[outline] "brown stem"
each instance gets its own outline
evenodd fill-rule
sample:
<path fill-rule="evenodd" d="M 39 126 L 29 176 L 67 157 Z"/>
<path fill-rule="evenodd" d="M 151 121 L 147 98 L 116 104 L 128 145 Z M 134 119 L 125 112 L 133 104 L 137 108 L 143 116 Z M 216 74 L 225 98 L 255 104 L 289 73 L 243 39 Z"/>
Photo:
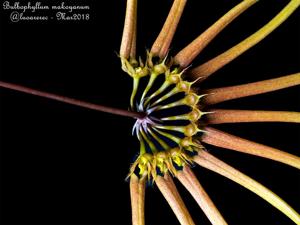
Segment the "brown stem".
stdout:
<path fill-rule="evenodd" d="M 0 87 L 25 93 L 42 97 L 62 102 L 73 105 L 76 105 L 85 108 L 92 109 L 98 111 L 124 116 L 128 117 L 139 118 L 143 118 L 144 116 L 143 114 L 136 112 L 131 112 L 126 110 L 105 106 L 95 104 L 86 102 L 71 98 L 54 94 L 42 91 L 37 90 L 23 86 L 10 83 L 6 82 L 0 81 Z"/>
<path fill-rule="evenodd" d="M 205 130 L 206 131 L 201 138 L 201 142 L 205 143 L 223 148 L 236 151 L 253 155 L 273 160 L 289 165 L 296 168 L 300 169 L 300 157 L 296 156 L 274 148 L 257 143 L 226 133 L 210 127 L 206 127 Z"/>
<path fill-rule="evenodd" d="M 300 123 L 300 112 L 277 111 L 247 110 L 229 110 L 217 109 L 213 109 L 209 111 L 213 112 L 212 113 L 207 114 L 208 124 L 216 124 L 229 123 L 252 122 L 287 122 Z"/>
<path fill-rule="evenodd" d="M 230 100 L 250 96 L 265 93 L 282 89 L 298 85 L 300 85 L 300 73 L 293 74 L 277 78 L 256 82 L 240 85 L 211 89 L 205 91 L 203 92 L 207 94 L 204 99 L 205 103 L 210 105 Z"/>

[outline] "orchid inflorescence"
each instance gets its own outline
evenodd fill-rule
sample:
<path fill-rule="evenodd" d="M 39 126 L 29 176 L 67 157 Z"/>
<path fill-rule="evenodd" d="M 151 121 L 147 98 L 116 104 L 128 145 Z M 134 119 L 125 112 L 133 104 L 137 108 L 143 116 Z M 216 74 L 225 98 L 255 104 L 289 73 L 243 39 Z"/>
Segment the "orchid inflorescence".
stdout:
<path fill-rule="evenodd" d="M 155 183 L 169 204 L 180 223 L 184 225 L 195 224 L 192 219 L 171 177 L 177 178 L 195 199 L 212 224 L 227 224 L 225 220 L 199 182 L 190 167 L 196 164 L 213 171 L 243 186 L 258 195 L 282 212 L 297 224 L 300 224 L 300 215 L 290 206 L 273 192 L 251 178 L 212 155 L 203 147 L 202 143 L 237 151 L 274 160 L 296 168 L 300 170 L 300 158 L 280 150 L 250 141 L 230 134 L 211 127 L 211 124 L 250 122 L 285 122 L 300 123 L 300 113 L 284 111 L 238 110 L 212 109 L 211 105 L 230 100 L 269 92 L 294 86 L 300 84 L 300 72 L 278 78 L 240 85 L 203 90 L 199 89 L 199 85 L 211 75 L 262 40 L 288 18 L 300 6 L 300 0 L 292 0 L 272 19 L 260 29 L 238 44 L 207 62 L 192 68 L 190 66 L 192 62 L 201 52 L 226 26 L 257 1 L 253 0 L 244 0 L 232 9 L 173 57 L 168 56 L 171 43 L 187 0 L 174 0 L 172 7 L 162 29 L 150 50 L 147 50 L 145 59 L 136 56 L 137 18 L 137 0 L 127 0 L 125 22 L 119 55 L 122 69 L 133 79 L 133 85 L 130 101 L 130 111 L 92 104 L 0 81 L 0 86 L 73 104 L 88 108 L 115 114 L 132 117 L 136 119 L 132 132 L 137 138 L 140 144 L 140 152 L 132 164 L 127 178 L 130 182 L 130 189 L 132 212 L 132 224 L 137 225 L 145 224 L 144 212 L 145 188 L 147 183 Z"/>
<path fill-rule="evenodd" d="M 209 43 L 215 36 L 240 14 L 256 2 L 255 0 L 245 0 L 233 8 L 174 57 L 168 57 L 169 47 L 185 5 L 186 0 L 175 0 L 164 25 L 159 35 L 147 55 L 146 62 L 135 58 L 136 19 L 137 1 L 133 0 L 128 0 L 120 56 L 123 70 L 133 78 L 133 89 L 130 102 L 131 110 L 143 113 L 143 117 L 137 119 L 133 129 L 140 143 L 140 153 L 136 160 L 131 167 L 129 175 L 130 179 L 133 224 L 144 224 L 144 193 L 146 179 L 152 179 L 156 184 L 170 205 L 181 224 L 194 224 L 192 219 L 172 180 L 170 174 L 178 179 L 192 195 L 209 219 L 212 224 L 226 224 L 224 219 L 202 187 L 190 168 L 191 164 L 198 164 L 222 175 L 238 183 L 252 191 L 280 210 L 296 223 L 300 223 L 300 215 L 286 203 L 272 192 L 257 182 L 216 158 L 209 153 L 202 147 L 201 142 L 261 156 L 282 162 L 300 169 L 300 158 L 275 149 L 242 139 L 207 126 L 202 121 L 202 116 L 206 116 L 209 124 L 262 121 L 300 122 L 300 114 L 296 112 L 279 112 L 236 110 L 216 110 L 201 111 L 205 106 L 228 100 L 275 90 L 299 84 L 299 73 L 280 78 L 249 84 L 208 90 L 205 94 L 198 94 L 197 88 L 198 81 L 202 81 L 264 38 L 283 22 L 299 5 L 300 1 L 292 1 L 275 17 L 266 25 L 258 31 L 234 47 L 203 64 L 192 69 L 188 67 L 194 59 Z M 141 84 L 142 79 L 147 79 L 146 84 Z M 189 77 L 193 81 L 186 81 Z"/>

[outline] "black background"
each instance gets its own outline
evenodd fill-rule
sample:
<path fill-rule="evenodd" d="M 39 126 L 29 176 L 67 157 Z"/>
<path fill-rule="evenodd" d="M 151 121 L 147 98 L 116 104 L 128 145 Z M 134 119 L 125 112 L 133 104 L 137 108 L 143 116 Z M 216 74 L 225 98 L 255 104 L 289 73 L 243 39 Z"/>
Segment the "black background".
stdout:
<path fill-rule="evenodd" d="M 136 138 L 131 136 L 131 128 L 134 122 L 130 119 L 76 107 L 37 97 L 1 89 L 0 115 L 1 127 L 1 224 L 131 224 L 130 203 L 128 183 L 124 181 L 130 164 L 138 151 L 138 144 Z M 91 20 L 87 21 L 22 21 L 18 23 L 12 23 L 9 18 L 9 11 L 1 11 L 1 80 L 101 104 L 127 109 L 131 87 L 131 79 L 121 71 L 117 54 L 121 38 L 125 7 L 125 0 L 103 1 L 73 1 L 67 3 L 89 5 Z M 299 72 L 300 56 L 299 9 L 283 25 L 259 44 L 216 73 L 205 83 L 203 87 L 217 87 L 256 81 Z M 229 224 L 292 224 L 288 218 L 257 196 L 236 184 L 205 169 L 197 167 L 193 170 Z M 256 157 L 207 146 L 212 153 L 267 186 L 284 199 L 299 212 L 300 210 L 300 176 L 297 170 L 285 165 Z M 260 27 L 279 11 L 289 1 L 261 1 L 252 7 L 242 15 L 217 37 L 192 65 L 197 65 L 225 50 L 246 37 Z M 222 0 L 206 1 L 190 0 L 187 5 L 171 48 L 171 56 L 177 52 L 239 1 L 226 1 Z M 268 123 L 262 124 L 253 123 L 214 126 L 225 131 L 299 155 L 299 125 L 293 124 Z M 172 1 L 149 0 L 139 1 L 138 16 L 138 51 L 143 57 L 146 48 L 150 48 L 164 21 Z M 280 110 L 300 111 L 300 97 L 299 86 L 288 89 L 220 104 L 219 108 Z M 166 202 L 155 186 L 146 189 L 146 224 L 179 224 Z M 196 224 L 210 224 L 188 193 L 178 183 L 178 188 L 189 208 Z"/>

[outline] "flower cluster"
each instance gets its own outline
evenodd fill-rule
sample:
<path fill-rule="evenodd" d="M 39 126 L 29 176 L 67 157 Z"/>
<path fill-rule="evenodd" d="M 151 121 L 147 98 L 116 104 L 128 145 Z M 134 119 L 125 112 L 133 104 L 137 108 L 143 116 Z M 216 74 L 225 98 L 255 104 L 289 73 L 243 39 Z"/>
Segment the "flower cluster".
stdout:
<path fill-rule="evenodd" d="M 235 182 L 255 193 L 290 218 L 295 224 L 300 224 L 300 215 L 281 198 L 261 184 L 206 151 L 202 143 L 270 159 L 300 169 L 300 157 L 285 152 L 281 150 L 235 136 L 212 127 L 213 124 L 251 122 L 277 122 L 300 123 L 300 112 L 252 110 L 213 109 L 209 107 L 221 102 L 283 89 L 300 84 L 300 73 L 292 74 L 277 78 L 245 84 L 198 91 L 199 83 L 261 41 L 287 19 L 300 6 L 300 0 L 291 0 L 279 13 L 260 29 L 242 41 L 223 53 L 198 66 L 192 68 L 188 67 L 192 62 L 211 41 L 232 21 L 258 0 L 244 0 L 233 8 L 173 57 L 168 57 L 169 48 L 187 0 L 174 0 L 172 7 L 160 33 L 147 54 L 146 60 L 136 57 L 136 48 L 137 0 L 127 0 L 126 15 L 120 50 L 121 67 L 133 80 L 133 86 L 130 101 L 130 111 L 85 102 L 1 81 L 0 87 L 11 89 L 75 105 L 100 111 L 135 118 L 136 120 L 132 132 L 137 138 L 140 144 L 139 154 L 131 166 L 129 174 L 133 225 L 145 225 L 144 213 L 145 191 L 146 182 L 152 180 L 166 199 L 180 223 L 184 225 L 191 225 L 195 224 L 174 183 L 172 177 L 178 179 L 193 197 L 213 225 L 228 224 L 191 170 L 190 165 L 197 164 L 207 169 L 217 173 Z M 204 116 L 206 123 L 200 123 L 203 118 Z"/>

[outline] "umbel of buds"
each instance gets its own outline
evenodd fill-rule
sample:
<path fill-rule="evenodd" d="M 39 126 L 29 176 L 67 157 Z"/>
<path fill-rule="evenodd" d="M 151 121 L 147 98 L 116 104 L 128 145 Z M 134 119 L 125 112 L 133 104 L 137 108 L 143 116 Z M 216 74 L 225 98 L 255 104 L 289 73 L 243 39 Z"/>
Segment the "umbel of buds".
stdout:
<path fill-rule="evenodd" d="M 292 0 L 273 18 L 261 28 L 242 41 L 221 54 L 200 65 L 193 68 L 188 67 L 191 63 L 212 40 L 232 21 L 258 0 L 243 0 L 229 11 L 193 41 L 173 57 L 167 57 L 168 51 L 187 0 L 174 0 L 172 7 L 161 31 L 147 55 L 145 60 L 136 57 L 136 46 L 137 0 L 127 0 L 125 21 L 120 50 L 121 68 L 134 80 L 130 100 L 130 110 L 124 110 L 85 102 L 71 98 L 36 90 L 18 85 L 0 81 L 0 87 L 10 89 L 112 114 L 130 117 L 136 119 L 132 132 L 137 138 L 140 144 L 138 156 L 131 166 L 127 177 L 130 181 L 130 191 L 132 211 L 132 225 L 145 225 L 144 211 L 145 188 L 147 180 L 156 185 L 167 201 L 181 225 L 191 225 L 195 224 L 173 181 L 173 177 L 179 180 L 192 196 L 213 225 L 227 224 L 223 217 L 191 170 L 190 166 L 196 164 L 221 175 L 241 185 L 262 198 L 283 213 L 295 223 L 300 225 L 300 215 L 286 202 L 270 190 L 248 176 L 215 157 L 202 146 L 203 143 L 269 159 L 300 169 L 300 158 L 281 150 L 238 137 L 211 127 L 213 124 L 249 122 L 275 122 L 300 123 L 300 113 L 287 111 L 241 110 L 222 109 L 210 108 L 214 104 L 240 98 L 274 91 L 294 86 L 300 84 L 300 72 L 273 79 L 226 87 L 203 90 L 198 87 L 199 81 L 203 81 L 211 75 L 261 41 L 287 19 L 300 6 L 300 0 Z"/>
<path fill-rule="evenodd" d="M 282 151 L 242 139 L 207 126 L 211 124 L 261 121 L 294 122 L 300 123 L 300 114 L 296 112 L 284 112 L 237 110 L 212 110 L 202 111 L 209 105 L 228 100 L 276 90 L 286 87 L 300 84 L 300 73 L 273 80 L 259 82 L 239 87 L 229 87 L 210 90 L 200 95 L 195 88 L 199 79 L 203 81 L 215 72 L 259 42 L 281 24 L 300 5 L 300 1 L 293 0 L 268 23 L 259 30 L 232 48 L 203 64 L 191 69 L 188 66 L 201 51 L 234 19 L 257 1 L 253 0 L 245 0 L 233 8 L 192 42 L 173 57 L 168 58 L 167 54 L 185 5 L 187 0 L 175 0 L 161 31 L 147 55 L 146 60 L 136 59 L 136 30 L 137 0 L 128 0 L 120 54 L 122 69 L 134 80 L 130 102 L 131 111 L 142 113 L 143 117 L 137 118 L 132 131 L 139 141 L 140 149 L 138 156 L 131 166 L 129 174 L 132 211 L 132 225 L 145 225 L 144 214 L 145 182 L 150 180 L 155 183 L 169 204 L 179 221 L 183 225 L 190 225 L 194 223 L 172 180 L 172 176 L 177 178 L 182 183 L 195 199 L 212 224 L 227 224 L 225 220 L 190 169 L 190 165 L 197 164 L 229 178 L 260 196 L 285 214 L 297 224 L 300 224 L 300 218 L 299 214 L 275 194 L 257 182 L 225 163 L 214 157 L 203 148 L 202 142 L 263 157 L 282 162 L 300 169 L 300 158 Z M 208 124 L 202 123 L 202 116 L 207 116 Z M 280 79 L 290 85 L 284 85 Z"/>

